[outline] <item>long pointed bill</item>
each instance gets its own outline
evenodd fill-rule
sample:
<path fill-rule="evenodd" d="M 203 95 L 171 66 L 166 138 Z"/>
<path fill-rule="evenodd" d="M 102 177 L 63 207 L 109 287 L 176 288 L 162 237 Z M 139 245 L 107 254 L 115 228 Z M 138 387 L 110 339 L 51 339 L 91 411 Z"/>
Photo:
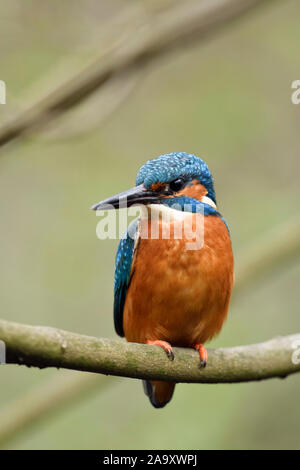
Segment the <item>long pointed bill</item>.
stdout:
<path fill-rule="evenodd" d="M 150 204 L 154 204 L 159 202 L 158 195 L 154 192 L 146 189 L 142 183 L 141 185 L 137 186 L 106 199 L 95 204 L 90 208 L 93 210 L 105 210 L 118 209 L 122 208 L 129 207 L 135 204 L 140 204 L 145 205 Z"/>

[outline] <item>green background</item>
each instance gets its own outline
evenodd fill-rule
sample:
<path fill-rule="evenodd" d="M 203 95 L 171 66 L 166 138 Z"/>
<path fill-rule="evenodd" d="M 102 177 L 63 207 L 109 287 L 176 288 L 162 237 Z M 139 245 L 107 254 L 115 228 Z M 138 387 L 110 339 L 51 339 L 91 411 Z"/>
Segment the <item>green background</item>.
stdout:
<path fill-rule="evenodd" d="M 96 116 L 101 107 L 101 99 L 92 101 L 91 130 L 78 110 L 74 113 L 77 129 L 83 124 L 83 131 L 73 135 L 65 134 L 37 133 L 3 148 L 0 155 L 0 196 L 1 218 L 0 243 L 0 286 L 1 318 L 36 325 L 48 325 L 84 334 L 115 338 L 112 315 L 114 258 L 118 241 L 97 239 L 95 232 L 98 219 L 88 208 L 91 204 L 133 185 L 138 168 L 148 159 L 171 151 L 187 151 L 204 157 L 214 175 L 219 209 L 230 225 L 236 265 L 248 248 L 260 242 L 258 238 L 299 212 L 299 139 L 300 107 L 291 103 L 291 82 L 299 78 L 300 4 L 295 0 L 273 2 L 235 22 L 207 40 L 179 50 L 148 66 L 127 100 L 100 124 Z M 173 401 L 161 411 L 152 408 L 143 393 L 141 384 L 132 379 L 110 378 L 105 386 L 68 405 L 33 428 L 26 430 L 7 446 L 20 449 L 61 448 L 233 449 L 300 448 L 299 375 L 283 380 L 276 379 L 257 383 L 230 385 L 177 385 Z M 0 105 L 0 123 L 4 122 L 18 110 L 98 55 L 101 35 L 109 20 L 130 4 L 121 1 L 105 2 L 72 0 L 45 2 L 34 0 L 4 2 L 0 2 L 0 78 L 7 84 L 7 105 Z M 252 343 L 299 331 L 299 263 L 294 262 L 255 284 L 232 303 L 228 320 L 218 338 L 210 344 L 215 347 Z M 3 408 L 15 399 L 25 397 L 39 384 L 46 384 L 51 377 L 74 374 L 66 371 L 32 369 L 16 366 L 2 366 L 0 370 L 0 400 Z"/>

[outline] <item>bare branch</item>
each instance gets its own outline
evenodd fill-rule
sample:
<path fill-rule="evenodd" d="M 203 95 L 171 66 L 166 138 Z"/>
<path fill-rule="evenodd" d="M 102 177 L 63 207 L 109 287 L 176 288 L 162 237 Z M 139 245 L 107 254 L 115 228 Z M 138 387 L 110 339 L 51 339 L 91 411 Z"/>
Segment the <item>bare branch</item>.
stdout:
<path fill-rule="evenodd" d="M 204 370 L 199 367 L 199 357 L 196 352 L 188 349 L 174 348 L 175 360 L 170 362 L 164 352 L 158 347 L 85 336 L 61 330 L 45 327 L 37 327 L 14 323 L 0 320 L 0 339 L 6 343 L 7 362 L 17 364 L 30 366 L 62 368 L 142 379 L 159 379 L 180 382 L 211 383 L 227 383 L 260 380 L 275 377 L 284 377 L 290 374 L 300 371 L 300 362 L 291 359 L 300 340 L 300 334 L 277 338 L 264 343 L 221 349 L 209 350 L 209 364 Z"/>

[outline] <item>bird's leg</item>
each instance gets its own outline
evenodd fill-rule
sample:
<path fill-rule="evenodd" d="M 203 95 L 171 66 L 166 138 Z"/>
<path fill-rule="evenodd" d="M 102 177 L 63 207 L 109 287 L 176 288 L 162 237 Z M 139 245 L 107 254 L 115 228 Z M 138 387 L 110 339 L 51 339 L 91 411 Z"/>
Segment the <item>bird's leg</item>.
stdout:
<path fill-rule="evenodd" d="M 146 344 L 151 345 L 155 345 L 161 347 L 166 353 L 169 358 L 173 361 L 174 359 L 174 354 L 172 348 L 172 347 L 168 342 L 161 340 L 148 340 L 147 339 Z"/>
<path fill-rule="evenodd" d="M 204 368 L 206 365 L 208 357 L 208 354 L 206 349 L 203 344 L 199 343 L 196 343 L 193 348 L 199 352 L 200 360 L 200 366 L 202 366 Z"/>

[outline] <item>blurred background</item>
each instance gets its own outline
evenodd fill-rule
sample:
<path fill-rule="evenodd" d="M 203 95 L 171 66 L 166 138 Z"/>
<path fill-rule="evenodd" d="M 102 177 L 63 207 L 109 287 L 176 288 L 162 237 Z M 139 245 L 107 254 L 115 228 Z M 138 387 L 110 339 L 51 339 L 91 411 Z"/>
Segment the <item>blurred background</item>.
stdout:
<path fill-rule="evenodd" d="M 96 239 L 97 216 L 89 210 L 91 204 L 134 185 L 137 169 L 148 159 L 171 151 L 186 151 L 204 157 L 214 175 L 219 209 L 229 223 L 237 267 L 244 254 L 272 229 L 299 214 L 299 139 L 300 107 L 291 103 L 291 82 L 299 78 L 300 4 L 295 0 L 272 2 L 251 12 L 209 37 L 166 55 L 149 65 L 124 87 L 116 81 L 104 96 L 97 93 L 62 119 L 0 149 L 1 262 L 0 267 L 1 318 L 36 325 L 47 325 L 88 335 L 115 338 L 112 316 L 114 260 L 118 241 Z M 138 380 L 103 377 L 80 398 L 67 400 L 59 410 L 50 411 L 44 419 L 25 429 L 5 444 L 5 448 L 26 449 L 103 449 L 218 449 L 253 449 L 300 448 L 299 373 L 284 380 L 275 379 L 256 383 L 228 385 L 178 385 L 172 402 L 162 410 L 152 409 Z M 118 22 L 109 28 L 121 12 L 136 5 L 134 1 L 54 0 L 50 3 L 35 0 L 6 2 L 0 0 L 0 77 L 7 85 L 7 105 L 0 105 L 0 124 L 4 123 L 17 112 L 98 57 L 106 35 L 115 40 L 120 29 Z M 299 264 L 295 260 L 247 289 L 232 302 L 227 323 L 211 347 L 231 346 L 259 342 L 276 336 L 299 332 Z M 3 366 L 0 370 L 0 397 L 3 410 L 17 400 L 20 407 L 36 388 L 63 379 L 69 380 L 76 372 L 32 369 L 16 366 Z M 112 113 L 113 99 L 123 93 L 125 99 Z"/>

